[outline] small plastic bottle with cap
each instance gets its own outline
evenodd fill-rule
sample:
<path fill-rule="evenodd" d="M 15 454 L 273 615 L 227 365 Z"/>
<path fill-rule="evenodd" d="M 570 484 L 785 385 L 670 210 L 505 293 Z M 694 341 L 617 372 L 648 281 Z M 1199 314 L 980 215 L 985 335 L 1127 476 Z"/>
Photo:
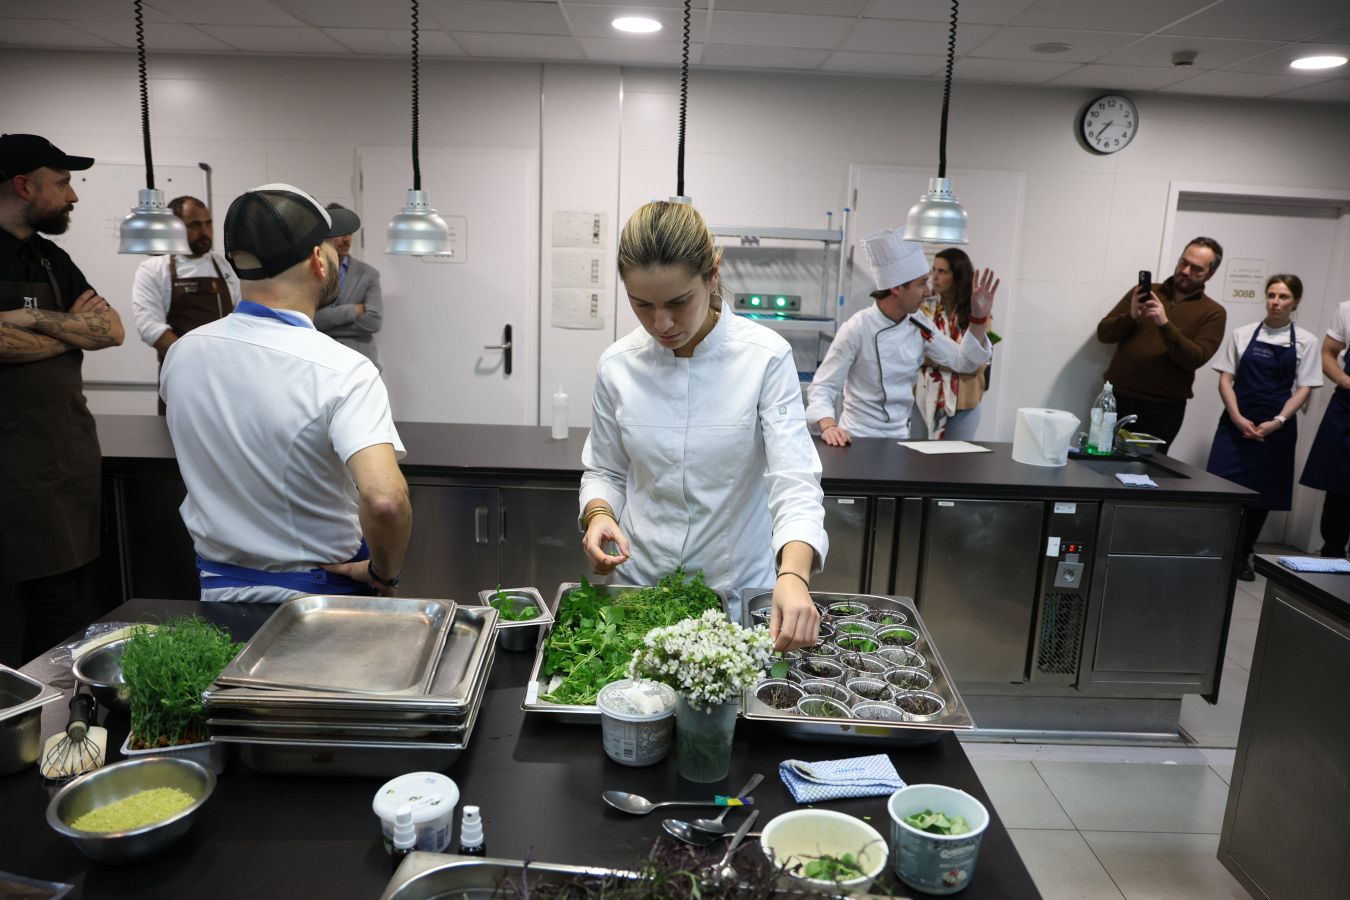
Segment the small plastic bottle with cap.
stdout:
<path fill-rule="evenodd" d="M 479 806 L 467 805 L 463 808 L 460 832 L 461 837 L 458 853 L 465 856 L 486 856 L 486 851 L 482 823 Z"/>
<path fill-rule="evenodd" d="M 1089 439 L 1087 448 L 1089 453 L 1095 455 L 1109 455 L 1114 451 L 1115 425 L 1117 416 L 1116 405 L 1111 382 L 1106 381 L 1102 391 L 1097 397 L 1091 410 Z"/>
<path fill-rule="evenodd" d="M 551 437 L 556 440 L 565 440 L 568 436 L 568 395 L 564 392 L 564 385 L 560 382 L 558 390 L 552 397 L 552 412 Z"/>
<path fill-rule="evenodd" d="M 412 805 L 404 804 L 398 807 L 396 811 L 391 855 L 393 867 L 397 868 L 404 858 L 416 848 L 417 831 L 413 821 L 413 814 Z"/>

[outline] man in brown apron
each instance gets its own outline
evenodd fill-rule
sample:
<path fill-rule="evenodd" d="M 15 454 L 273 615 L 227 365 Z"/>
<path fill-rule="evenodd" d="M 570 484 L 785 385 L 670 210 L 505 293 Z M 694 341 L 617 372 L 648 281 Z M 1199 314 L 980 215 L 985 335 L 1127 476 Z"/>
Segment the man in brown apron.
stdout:
<path fill-rule="evenodd" d="M 101 455 L 94 423 L 82 393 L 81 352 L 119 345 L 124 334 L 118 314 L 92 289 L 79 269 L 60 247 L 39 235 L 64 233 L 77 196 L 71 185 L 70 171 L 91 168 L 92 158 L 68 156 L 45 139 L 32 134 L 0 135 L 0 579 L 15 583 L 28 620 L 22 650 L 28 660 L 66 637 L 82 625 L 79 613 L 88 574 L 85 567 L 98 556 Z"/>
<path fill-rule="evenodd" d="M 144 342 L 156 350 L 161 366 L 168 349 L 179 337 L 195 328 L 228 315 L 239 300 L 239 282 L 228 263 L 213 251 L 213 224 L 210 211 L 200 199 L 181 195 L 169 202 L 169 208 L 185 223 L 191 254 L 184 256 L 173 254 L 149 258 L 139 265 L 133 286 L 133 311 L 138 332 Z M 165 415 L 164 401 L 159 399 L 158 414 Z"/>

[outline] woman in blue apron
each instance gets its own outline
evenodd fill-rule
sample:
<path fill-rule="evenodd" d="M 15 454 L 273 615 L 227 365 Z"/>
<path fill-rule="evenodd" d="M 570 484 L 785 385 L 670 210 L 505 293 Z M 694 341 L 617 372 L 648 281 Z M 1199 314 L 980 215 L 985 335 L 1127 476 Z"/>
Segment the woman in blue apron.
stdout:
<path fill-rule="evenodd" d="M 1350 301 L 1345 301 L 1337 310 L 1336 319 L 1323 342 L 1322 355 L 1323 371 L 1336 387 L 1325 412 L 1307 459 L 1300 483 L 1308 487 L 1326 492 L 1320 527 L 1323 543 L 1321 555 L 1325 557 L 1341 557 L 1346 555 L 1350 534 L 1350 353 L 1338 364 L 1338 356 L 1345 351 L 1350 333 Z"/>
<path fill-rule="evenodd" d="M 1293 325 L 1291 318 L 1302 295 L 1302 281 L 1295 275 L 1279 274 L 1271 276 L 1266 283 L 1266 316 L 1263 321 L 1236 329 L 1214 368 L 1220 372 L 1219 390 L 1225 409 L 1218 422 L 1206 470 L 1257 492 L 1261 496 L 1248 508 L 1242 538 L 1239 580 L 1255 580 L 1249 556 L 1270 511 L 1288 510 L 1291 506 L 1294 460 L 1297 437 L 1296 411 L 1305 403 L 1311 388 L 1321 384 L 1315 335 Z"/>

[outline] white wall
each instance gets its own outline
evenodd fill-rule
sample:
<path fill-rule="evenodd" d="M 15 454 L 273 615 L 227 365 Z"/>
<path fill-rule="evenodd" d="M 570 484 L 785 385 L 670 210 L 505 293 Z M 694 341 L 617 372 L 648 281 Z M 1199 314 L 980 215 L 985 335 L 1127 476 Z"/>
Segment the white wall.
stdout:
<path fill-rule="evenodd" d="M 1097 320 L 1124 291 L 1139 268 L 1158 268 L 1170 182 L 1195 181 L 1350 190 L 1350 117 L 1346 106 L 1135 93 L 1142 125 L 1133 146 L 1109 158 L 1090 155 L 1073 138 L 1077 112 L 1096 91 L 961 83 L 958 66 L 949 143 L 950 167 L 1025 173 L 1026 185 L 1015 272 L 1017 308 L 1002 311 L 1012 327 L 1003 346 L 1004 408 L 1041 404 L 1086 411 L 1109 355 L 1091 336 Z M 935 166 L 940 85 L 929 82 L 698 70 L 691 77 L 686 190 L 711 221 L 819 227 L 824 213 L 844 206 L 850 164 Z M 326 198 L 351 199 L 356 146 L 407 146 L 407 67 L 403 61 L 151 55 L 155 155 L 166 162 L 209 160 L 216 168 L 214 205 L 221 213 L 238 190 L 267 180 L 295 180 Z M 541 222 L 556 208 L 612 209 L 611 236 L 640 203 L 673 195 L 677 80 L 672 70 L 549 65 L 539 65 L 424 62 L 423 146 L 515 146 L 541 149 Z M 0 60 L 0 118 L 6 130 L 43 132 L 72 152 L 135 161 L 140 152 L 133 62 L 122 54 L 9 51 Z M 538 324 L 540 393 L 546 401 L 561 379 L 568 387 L 574 424 L 588 422 L 590 371 L 604 344 L 633 325 L 632 315 L 611 289 L 608 327 L 603 333 L 553 330 L 543 309 Z M 125 401 L 94 396 L 90 400 L 100 410 Z M 549 284 L 547 253 L 541 254 L 540 285 Z M 384 359 L 397 359 L 398 348 L 382 347 Z M 1011 439 L 1007 415 L 998 438 Z"/>

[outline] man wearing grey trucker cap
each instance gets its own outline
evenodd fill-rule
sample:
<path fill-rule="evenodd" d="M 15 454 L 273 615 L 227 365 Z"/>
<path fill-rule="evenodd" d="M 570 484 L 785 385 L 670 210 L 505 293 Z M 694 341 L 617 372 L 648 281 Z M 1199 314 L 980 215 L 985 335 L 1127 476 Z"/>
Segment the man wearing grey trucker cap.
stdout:
<path fill-rule="evenodd" d="M 194 329 L 168 348 L 159 389 L 167 407 L 167 422 L 188 494 L 179 510 L 195 545 L 202 599 L 276 603 L 298 594 L 389 594 L 396 591 L 410 532 L 411 514 L 407 485 L 396 463 L 405 451 L 392 421 L 387 392 L 372 362 L 314 329 L 315 311 L 336 296 L 339 261 L 328 237 L 354 232 L 360 221 L 350 210 L 326 211 L 312 196 L 289 184 L 268 184 L 246 192 L 232 202 L 225 220 L 224 251 L 241 282 L 242 301 L 229 316 Z"/>

